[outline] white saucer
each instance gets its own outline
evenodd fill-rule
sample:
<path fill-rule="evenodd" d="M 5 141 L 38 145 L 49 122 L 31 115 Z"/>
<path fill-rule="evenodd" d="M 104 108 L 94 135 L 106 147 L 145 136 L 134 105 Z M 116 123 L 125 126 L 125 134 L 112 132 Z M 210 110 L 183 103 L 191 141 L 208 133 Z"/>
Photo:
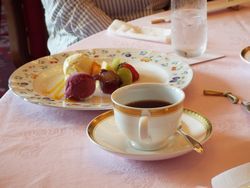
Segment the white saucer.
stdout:
<path fill-rule="evenodd" d="M 113 111 L 108 111 L 98 116 L 91 121 L 88 126 L 87 130 L 87 134 L 91 141 L 103 149 L 112 153 L 128 159 L 149 161 L 152 160 L 160 160 L 167 159 L 179 156 L 192 151 L 192 148 L 181 135 L 177 134 L 177 133 L 169 139 L 169 144 L 163 148 L 159 150 L 151 151 L 147 151 L 137 150 L 131 147 L 127 139 L 119 129 L 116 125 L 114 120 Z M 212 126 L 208 119 L 197 113 L 187 109 L 184 109 L 184 112 L 182 116 L 182 127 L 184 131 L 202 143 L 206 142 L 210 138 L 212 131 Z"/>

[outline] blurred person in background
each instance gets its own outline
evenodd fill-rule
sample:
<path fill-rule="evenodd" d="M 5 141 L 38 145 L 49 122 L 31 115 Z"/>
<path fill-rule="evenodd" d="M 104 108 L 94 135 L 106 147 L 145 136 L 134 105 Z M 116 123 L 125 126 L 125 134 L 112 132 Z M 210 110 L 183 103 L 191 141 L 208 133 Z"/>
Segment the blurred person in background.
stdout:
<path fill-rule="evenodd" d="M 41 0 L 45 11 L 45 15 L 46 23 L 49 35 L 48 44 L 49 51 L 53 54 L 61 51 L 66 48 L 70 45 L 78 41 L 91 35 L 106 29 L 111 24 L 114 19 L 118 19 L 124 21 L 128 21 L 162 11 L 168 9 L 170 0 Z"/>

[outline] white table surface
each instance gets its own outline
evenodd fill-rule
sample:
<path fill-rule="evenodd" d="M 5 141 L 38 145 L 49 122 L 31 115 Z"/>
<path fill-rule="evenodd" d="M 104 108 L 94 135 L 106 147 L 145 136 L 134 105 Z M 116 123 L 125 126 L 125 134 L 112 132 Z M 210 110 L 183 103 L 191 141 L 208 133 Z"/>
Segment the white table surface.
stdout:
<path fill-rule="evenodd" d="M 232 105 L 226 98 L 202 96 L 203 89 L 211 89 L 225 91 L 230 91 L 245 99 L 250 101 L 250 65 L 242 62 L 239 55 L 241 49 L 250 45 L 250 6 L 242 6 L 239 11 L 227 10 L 209 14 L 208 19 L 208 50 L 226 55 L 224 58 L 204 63 L 193 65 L 194 77 L 190 85 L 184 90 L 186 94 L 185 107 L 201 113 L 209 119 L 213 126 L 213 134 L 210 140 L 204 144 L 205 153 L 201 155 L 194 152 L 175 158 L 161 161 L 147 162 L 135 161 L 122 158 L 102 150 L 91 143 L 87 137 L 85 132 L 87 124 L 96 116 L 102 111 L 76 111 L 40 106 L 24 101 L 9 91 L 0 99 L 0 187 L 137 187 L 153 187 L 157 188 L 166 187 L 211 187 L 211 178 L 224 171 L 233 167 L 250 161 L 250 116 L 241 105 Z M 94 48 L 136 48 L 167 52 L 172 51 L 169 45 L 123 38 L 108 35 L 106 30 L 70 46 L 67 50 L 74 50 Z M 132 21 L 136 25 L 150 26 L 150 18 L 167 14 L 167 12 Z M 158 27 L 169 27 L 169 24 L 159 24 Z"/>

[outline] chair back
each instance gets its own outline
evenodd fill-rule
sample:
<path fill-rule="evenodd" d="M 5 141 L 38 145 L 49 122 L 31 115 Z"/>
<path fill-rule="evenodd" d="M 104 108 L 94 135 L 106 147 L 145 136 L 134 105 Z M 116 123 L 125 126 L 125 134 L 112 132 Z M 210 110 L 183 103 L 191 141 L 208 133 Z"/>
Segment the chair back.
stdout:
<path fill-rule="evenodd" d="M 49 54 L 47 46 L 47 42 L 48 36 L 45 20 L 44 10 L 40 0 L 2 0 L 5 9 L 7 20 L 9 33 L 10 43 L 10 50 L 12 59 L 15 66 L 17 68 L 26 63 L 33 60 Z"/>

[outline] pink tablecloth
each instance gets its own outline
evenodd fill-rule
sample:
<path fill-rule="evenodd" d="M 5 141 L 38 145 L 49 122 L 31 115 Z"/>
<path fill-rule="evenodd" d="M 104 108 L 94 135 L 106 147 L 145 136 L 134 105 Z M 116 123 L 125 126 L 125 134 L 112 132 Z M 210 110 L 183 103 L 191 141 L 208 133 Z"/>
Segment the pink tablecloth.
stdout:
<path fill-rule="evenodd" d="M 212 177 L 230 168 L 250 161 L 250 115 L 239 105 L 233 105 L 226 98 L 218 97 L 205 97 L 202 93 L 203 89 L 229 90 L 243 98 L 250 101 L 250 65 L 243 63 L 239 56 L 240 50 L 244 47 L 250 45 L 250 6 L 244 6 L 239 11 L 227 10 L 211 14 L 208 19 L 209 29 L 208 50 L 226 55 L 225 58 L 205 63 L 193 65 L 194 77 L 192 83 L 185 89 L 186 97 L 185 106 L 206 116 L 213 123 L 213 134 L 210 140 L 204 145 L 205 153 L 201 155 L 194 152 L 172 159 L 152 162 L 145 162 L 129 160 L 119 157 L 102 150 L 91 143 L 84 132 L 89 121 L 102 112 L 98 111 L 72 111 L 40 106 L 26 102 L 8 91 L 0 101 L 0 187 L 153 187 L 157 188 L 164 187 L 210 187 Z M 150 49 L 163 52 L 171 51 L 171 47 L 167 45 L 110 36 L 104 31 L 86 39 L 72 46 L 68 50 L 109 47 L 129 47 Z M 152 16 L 133 21 L 139 25 L 148 25 Z M 159 27 L 170 27 L 164 24 Z"/>

